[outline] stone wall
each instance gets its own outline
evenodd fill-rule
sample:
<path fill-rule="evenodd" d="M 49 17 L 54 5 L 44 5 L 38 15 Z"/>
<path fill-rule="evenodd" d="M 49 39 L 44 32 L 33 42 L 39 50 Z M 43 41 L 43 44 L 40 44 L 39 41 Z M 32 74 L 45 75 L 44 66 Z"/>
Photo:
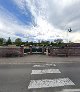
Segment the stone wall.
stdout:
<path fill-rule="evenodd" d="M 13 57 L 18 56 L 22 57 L 24 54 L 24 48 L 22 47 L 10 47 L 6 46 L 8 47 L 0 47 L 0 57 Z"/>
<path fill-rule="evenodd" d="M 49 53 L 47 53 L 51 56 L 80 56 L 80 47 L 71 47 L 59 48 L 50 47 L 49 49 Z"/>

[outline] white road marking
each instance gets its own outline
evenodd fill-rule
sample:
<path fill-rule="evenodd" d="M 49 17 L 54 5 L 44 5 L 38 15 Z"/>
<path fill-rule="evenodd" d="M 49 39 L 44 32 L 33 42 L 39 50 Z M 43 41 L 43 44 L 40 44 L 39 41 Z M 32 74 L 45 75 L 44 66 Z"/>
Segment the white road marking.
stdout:
<path fill-rule="evenodd" d="M 37 62 L 35 63 L 35 61 L 33 62 L 29 61 L 27 62 L 20 62 L 20 65 L 21 64 L 35 64 L 38 63 L 36 64 L 41 64 Z M 74 62 L 54 62 L 55 64 L 60 63 L 60 64 L 71 63 L 76 63 Z M 9 62 L 3 62 L 5 63 L 1 62 L 0 63 L 1 65 L 8 64 L 9 64 Z M 44 62 L 45 64 L 46 62 L 43 61 L 43 62 L 41 62 L 42 64 Z M 12 62 L 10 63 L 12 64 L 14 63 Z M 17 63 L 14 64 L 18 64 L 19 62 Z M 51 63 L 53 63 L 52 61 Z"/>
<path fill-rule="evenodd" d="M 80 92 L 80 89 L 63 89 L 62 91 L 58 91 L 61 92 Z"/>
<path fill-rule="evenodd" d="M 53 65 L 56 66 L 56 64 Z"/>
<path fill-rule="evenodd" d="M 54 64 L 45 64 L 48 66 L 52 66 Z"/>
<path fill-rule="evenodd" d="M 38 80 L 31 80 L 30 85 L 29 83 L 28 89 L 41 88 L 45 88 L 54 87 L 67 86 L 72 85 L 76 85 L 68 78 L 61 78 L 57 79 L 52 79 L 54 80 L 50 79 Z"/>
<path fill-rule="evenodd" d="M 42 65 L 33 65 L 33 67 L 40 67 L 51 66 L 57 66 L 54 64 L 44 64 Z"/>
<path fill-rule="evenodd" d="M 45 64 L 48 66 L 57 66 L 54 64 Z"/>
<path fill-rule="evenodd" d="M 20 64 L 18 65 L 27 64 L 32 64 L 30 63 L 29 63 L 25 62 L 27 63 L 23 62 L 14 62 L 8 63 L 2 62 L 0 63 L 1 65 L 4 64 L 2 65 L 6 64 L 10 64 L 8 65 L 13 64 L 13 65 Z"/>
<path fill-rule="evenodd" d="M 62 73 L 58 70 L 60 69 L 45 69 L 43 70 L 32 70 L 32 73 L 30 74 L 40 74 L 53 73 Z"/>
<path fill-rule="evenodd" d="M 45 67 L 45 65 L 35 65 L 32 67 Z"/>

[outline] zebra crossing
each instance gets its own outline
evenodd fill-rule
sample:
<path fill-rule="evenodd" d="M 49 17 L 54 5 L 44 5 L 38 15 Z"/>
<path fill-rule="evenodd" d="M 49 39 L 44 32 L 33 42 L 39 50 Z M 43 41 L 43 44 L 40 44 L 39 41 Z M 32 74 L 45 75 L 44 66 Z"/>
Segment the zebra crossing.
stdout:
<path fill-rule="evenodd" d="M 32 89 L 45 88 L 50 88 L 59 87 L 70 86 L 74 86 L 75 85 L 68 77 L 66 78 L 60 78 L 46 79 L 32 80 L 31 79 L 28 87 L 28 89 Z M 33 74 L 35 76 L 40 75 L 51 74 L 55 74 L 53 75 L 57 74 L 61 74 L 61 71 L 60 70 L 56 68 L 56 64 L 45 64 L 41 65 L 37 64 L 39 65 L 33 65 L 33 69 L 31 73 L 31 77 Z M 40 68 L 44 68 L 45 69 L 40 69 Z M 49 67 L 53 66 L 52 67 L 52 68 Z M 39 68 L 37 69 L 34 68 Z M 48 69 L 47 70 L 47 68 L 48 68 Z"/>
<path fill-rule="evenodd" d="M 33 67 L 40 67 L 51 66 L 57 66 L 54 64 L 44 64 L 42 65 L 33 65 Z"/>
<path fill-rule="evenodd" d="M 42 70 L 32 70 L 31 76 L 33 74 L 40 74 L 53 73 L 62 73 L 58 70 L 60 69 L 46 69 Z"/>

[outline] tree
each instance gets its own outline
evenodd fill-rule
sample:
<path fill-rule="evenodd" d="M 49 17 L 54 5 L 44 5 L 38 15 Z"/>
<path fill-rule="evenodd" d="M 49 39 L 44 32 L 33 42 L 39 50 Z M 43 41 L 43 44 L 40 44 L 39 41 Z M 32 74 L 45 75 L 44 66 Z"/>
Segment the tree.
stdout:
<path fill-rule="evenodd" d="M 11 38 L 9 37 L 6 43 L 6 45 L 11 45 L 12 43 Z"/>
<path fill-rule="evenodd" d="M 3 45 L 6 41 L 4 38 L 0 38 L 0 45 Z"/>
<path fill-rule="evenodd" d="M 45 46 L 51 45 L 50 44 L 50 42 L 48 41 L 41 41 L 41 44 Z"/>
<path fill-rule="evenodd" d="M 18 39 L 15 39 L 15 43 L 18 47 L 19 46 L 22 44 L 22 40 L 20 38 L 16 38 Z"/>
<path fill-rule="evenodd" d="M 54 42 L 60 44 L 58 43 L 63 43 L 63 39 L 55 39 Z"/>

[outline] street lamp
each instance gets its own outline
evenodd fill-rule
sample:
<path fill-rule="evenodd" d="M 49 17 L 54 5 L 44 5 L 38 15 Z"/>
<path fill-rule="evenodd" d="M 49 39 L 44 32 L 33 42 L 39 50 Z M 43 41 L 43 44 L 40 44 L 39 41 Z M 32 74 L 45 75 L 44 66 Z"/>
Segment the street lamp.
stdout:
<path fill-rule="evenodd" d="M 72 32 L 72 30 L 70 26 L 67 31 L 67 43 L 69 43 L 68 36 L 68 32 Z"/>
<path fill-rule="evenodd" d="M 69 44 L 68 37 L 68 32 L 72 32 L 71 26 L 69 29 L 68 27 L 67 34 L 67 52 L 66 56 L 68 57 L 68 42 Z"/>

